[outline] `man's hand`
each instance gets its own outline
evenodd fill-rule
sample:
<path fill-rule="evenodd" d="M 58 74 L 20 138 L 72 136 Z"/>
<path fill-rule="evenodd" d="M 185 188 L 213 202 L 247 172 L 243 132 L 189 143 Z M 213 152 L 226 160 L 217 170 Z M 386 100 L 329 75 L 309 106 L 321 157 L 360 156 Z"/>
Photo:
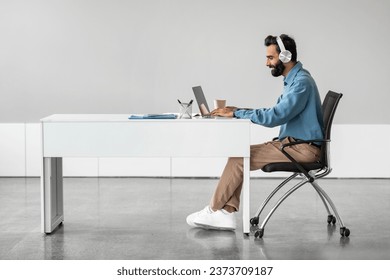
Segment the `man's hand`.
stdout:
<path fill-rule="evenodd" d="M 231 117 L 235 116 L 233 114 L 233 112 L 238 109 L 236 108 L 238 107 L 228 106 L 224 108 L 219 108 L 212 111 L 211 114 L 213 116 Z"/>

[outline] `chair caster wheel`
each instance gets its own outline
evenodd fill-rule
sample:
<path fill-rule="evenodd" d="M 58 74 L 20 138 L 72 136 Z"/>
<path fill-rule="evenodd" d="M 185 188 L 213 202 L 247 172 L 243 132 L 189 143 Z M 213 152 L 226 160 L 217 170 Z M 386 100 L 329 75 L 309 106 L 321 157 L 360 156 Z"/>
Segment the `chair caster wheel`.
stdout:
<path fill-rule="evenodd" d="M 348 237 L 350 235 L 350 231 L 349 229 L 345 227 L 341 227 L 340 230 L 341 237 L 342 236 Z"/>
<path fill-rule="evenodd" d="M 336 222 L 336 217 L 332 215 L 328 215 L 328 219 L 327 220 L 328 224 L 331 224 L 332 222 L 333 226 Z"/>
<path fill-rule="evenodd" d="M 259 217 L 254 217 L 250 219 L 250 224 L 253 226 L 257 226 L 259 222 Z"/>
<path fill-rule="evenodd" d="M 256 231 L 254 236 L 256 237 L 254 238 L 262 238 L 264 233 L 264 229 L 260 229 Z"/>

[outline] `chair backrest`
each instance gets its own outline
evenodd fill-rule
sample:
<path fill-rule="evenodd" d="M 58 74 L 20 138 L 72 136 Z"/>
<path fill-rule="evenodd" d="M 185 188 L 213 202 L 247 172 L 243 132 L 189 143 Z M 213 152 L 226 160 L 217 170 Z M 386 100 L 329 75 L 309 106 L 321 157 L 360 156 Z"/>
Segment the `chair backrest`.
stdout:
<path fill-rule="evenodd" d="M 331 137 L 331 129 L 333 121 L 334 116 L 339 102 L 343 94 L 334 92 L 329 90 L 322 104 L 322 108 L 323 116 L 325 139 L 330 141 Z M 322 146 L 321 153 L 321 162 L 327 166 L 329 166 L 329 144 L 325 142 Z"/>

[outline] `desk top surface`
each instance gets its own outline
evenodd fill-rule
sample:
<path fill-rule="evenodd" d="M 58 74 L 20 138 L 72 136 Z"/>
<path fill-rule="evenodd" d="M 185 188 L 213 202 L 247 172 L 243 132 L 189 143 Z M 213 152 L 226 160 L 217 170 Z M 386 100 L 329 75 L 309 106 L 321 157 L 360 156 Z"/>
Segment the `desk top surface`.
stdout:
<path fill-rule="evenodd" d="M 200 121 L 205 122 L 251 122 L 247 119 L 225 118 L 207 118 L 195 117 L 191 119 L 133 119 L 131 120 L 127 118 L 132 114 L 54 114 L 41 119 L 41 122 L 45 123 L 52 122 L 196 122 Z"/>

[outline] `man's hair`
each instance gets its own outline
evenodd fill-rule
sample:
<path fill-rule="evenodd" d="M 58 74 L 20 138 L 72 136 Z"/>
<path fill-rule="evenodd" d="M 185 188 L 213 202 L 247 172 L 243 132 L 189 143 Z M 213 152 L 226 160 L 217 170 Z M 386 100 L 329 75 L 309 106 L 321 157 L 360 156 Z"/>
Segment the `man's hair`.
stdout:
<path fill-rule="evenodd" d="M 295 40 L 287 35 L 285 34 L 283 34 L 279 36 L 281 39 L 284 45 L 286 50 L 290 51 L 292 55 L 291 61 L 296 62 L 297 60 L 297 53 Z M 276 49 L 280 54 L 281 50 L 278 45 L 276 36 L 275 36 L 270 35 L 266 37 L 264 43 L 266 47 L 270 46 L 271 45 L 276 45 Z"/>

